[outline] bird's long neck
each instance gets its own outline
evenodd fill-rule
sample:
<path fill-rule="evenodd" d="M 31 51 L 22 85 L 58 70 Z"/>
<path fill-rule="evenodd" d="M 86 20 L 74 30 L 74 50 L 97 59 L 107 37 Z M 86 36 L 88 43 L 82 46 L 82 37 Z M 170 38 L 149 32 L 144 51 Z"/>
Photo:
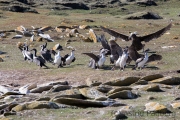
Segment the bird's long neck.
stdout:
<path fill-rule="evenodd" d="M 74 51 L 71 51 L 71 56 L 74 56 Z"/>
<path fill-rule="evenodd" d="M 37 51 L 38 50 L 34 49 L 33 57 L 38 57 L 36 55 Z"/>
<path fill-rule="evenodd" d="M 60 56 L 60 52 L 59 50 L 57 55 Z"/>

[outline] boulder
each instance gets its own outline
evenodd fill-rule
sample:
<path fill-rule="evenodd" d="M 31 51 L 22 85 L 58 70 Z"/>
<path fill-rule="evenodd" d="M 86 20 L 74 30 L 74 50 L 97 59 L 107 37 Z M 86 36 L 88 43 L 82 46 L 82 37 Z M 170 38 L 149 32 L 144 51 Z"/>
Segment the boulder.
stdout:
<path fill-rule="evenodd" d="M 162 17 L 155 13 L 149 12 L 138 12 L 136 13 L 135 13 L 128 15 L 124 17 L 125 19 L 132 20 L 145 19 L 164 19 Z"/>
<path fill-rule="evenodd" d="M 46 86 L 40 86 L 31 90 L 30 89 L 30 93 L 42 93 L 43 91 L 47 91 L 51 89 L 53 86 L 54 85 L 48 85 Z"/>
<path fill-rule="evenodd" d="M 102 84 L 106 85 L 117 86 L 127 86 L 132 84 L 136 82 L 141 78 L 138 77 L 119 77 L 121 78 L 117 78 L 108 82 Z"/>
<path fill-rule="evenodd" d="M 142 85 L 139 89 L 139 90 L 144 91 L 148 91 L 155 92 L 162 91 L 159 86 L 160 85 L 154 84 L 149 84 L 147 85 Z"/>
<path fill-rule="evenodd" d="M 52 87 L 49 91 L 50 92 L 57 92 L 65 90 L 71 89 L 71 86 L 65 85 L 56 85 Z"/>
<path fill-rule="evenodd" d="M 55 85 L 68 85 L 68 82 L 66 81 L 53 81 L 46 83 L 45 83 L 37 86 L 42 86 Z"/>
<path fill-rule="evenodd" d="M 175 109 L 177 109 L 178 108 L 179 110 L 180 106 L 180 102 L 174 102 L 176 103 L 171 103 L 171 106 Z"/>
<path fill-rule="evenodd" d="M 129 90 L 125 90 L 121 91 L 108 95 L 108 98 L 115 99 L 115 98 L 128 99 L 132 99 L 137 98 L 137 95 L 133 93 Z"/>
<path fill-rule="evenodd" d="M 39 98 L 35 101 L 50 101 L 51 98 L 49 97 L 45 97 L 47 96 Z"/>
<path fill-rule="evenodd" d="M 179 77 L 175 77 L 167 76 L 162 78 L 161 78 L 153 80 L 153 81 L 150 82 L 153 83 L 159 83 L 169 85 L 179 85 L 180 83 L 180 78 Z"/>
<path fill-rule="evenodd" d="M 123 86 L 122 87 L 118 87 L 111 90 L 107 93 L 109 95 L 120 91 L 127 90 L 132 90 L 132 88 L 131 87 Z"/>
<path fill-rule="evenodd" d="M 139 80 L 133 84 L 140 85 L 144 85 L 148 84 L 148 81 L 144 80 Z"/>
<path fill-rule="evenodd" d="M 84 96 L 80 93 L 78 89 L 71 89 L 69 90 L 61 91 L 56 93 L 53 95 L 53 93 L 47 94 L 46 96 L 48 96 L 49 95 L 51 98 L 51 102 L 53 99 L 64 97 L 69 98 L 84 99 Z M 52 97 L 50 96 L 54 96 Z"/>
<path fill-rule="evenodd" d="M 160 104 L 156 102 L 148 102 L 150 103 L 146 103 L 145 106 L 145 110 L 143 110 L 149 112 L 162 113 L 167 113 L 168 111 L 168 110 L 165 106 Z"/>
<path fill-rule="evenodd" d="M 42 101 L 34 101 L 30 103 L 24 103 L 20 105 L 18 105 L 11 109 L 17 112 L 20 111 L 24 110 L 37 109 L 46 109 L 44 108 L 49 109 L 58 109 L 59 107 L 56 103 L 52 102 Z"/>
<path fill-rule="evenodd" d="M 95 33 L 93 29 L 90 29 L 89 32 L 89 38 L 93 40 L 94 43 L 97 43 L 99 41 L 98 38 L 98 37 Z"/>
<path fill-rule="evenodd" d="M 89 29 L 91 27 L 87 25 L 81 25 L 80 24 L 79 29 Z"/>
<path fill-rule="evenodd" d="M 31 84 L 28 84 L 23 86 L 19 88 L 19 92 L 23 94 L 27 94 L 30 93 L 30 90 L 36 88 L 37 86 L 37 84 L 35 83 Z"/>
<path fill-rule="evenodd" d="M 85 97 L 91 99 L 95 99 L 101 97 L 105 97 L 105 95 L 94 88 L 81 88 L 83 89 L 79 89 L 80 93 Z"/>
<path fill-rule="evenodd" d="M 54 99 L 53 101 L 61 104 L 72 105 L 72 106 L 85 107 L 85 108 L 88 107 L 104 107 L 112 105 L 114 102 L 110 101 L 100 101 L 86 100 L 79 99 L 69 98 L 56 98 L 58 99 Z"/>
<path fill-rule="evenodd" d="M 12 89 L 4 86 L 0 85 L 0 92 L 4 93 L 4 94 L 8 92 L 12 91 Z"/>
<path fill-rule="evenodd" d="M 151 74 L 153 75 L 148 75 L 140 78 L 140 80 L 142 80 L 151 81 L 157 79 L 165 77 L 164 76 L 160 74 Z"/>
<path fill-rule="evenodd" d="M 103 84 L 99 85 L 100 86 L 96 87 L 97 90 L 104 93 L 108 93 L 109 91 L 113 89 L 113 87 L 108 85 L 101 85 Z"/>

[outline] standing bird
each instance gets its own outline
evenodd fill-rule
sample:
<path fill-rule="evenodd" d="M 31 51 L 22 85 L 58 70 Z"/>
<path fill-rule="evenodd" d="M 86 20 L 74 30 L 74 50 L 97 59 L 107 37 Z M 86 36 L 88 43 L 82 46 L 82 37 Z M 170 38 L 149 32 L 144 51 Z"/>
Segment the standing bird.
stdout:
<path fill-rule="evenodd" d="M 137 68 L 141 70 L 142 69 L 143 69 L 148 60 L 148 56 L 147 52 L 150 50 L 148 49 L 144 51 L 144 56 L 142 56 L 142 57 L 137 59 L 136 62 L 135 67 L 132 69 L 136 69 Z"/>
<path fill-rule="evenodd" d="M 161 60 L 162 58 L 162 56 L 157 54 L 151 54 L 149 57 L 148 54 L 149 49 L 148 49 L 144 51 L 143 49 L 144 53 L 144 56 L 140 54 L 138 55 L 140 56 L 142 57 L 140 57 L 136 60 L 135 67 L 133 69 L 134 71 L 137 67 L 139 69 L 143 69 L 146 63 L 153 62 L 151 61 Z"/>
<path fill-rule="evenodd" d="M 58 54 L 57 52 L 54 57 L 53 65 L 57 64 L 59 69 L 59 67 L 64 67 L 62 65 L 62 61 L 63 57 L 61 57 L 60 51 L 62 50 L 58 50 Z"/>
<path fill-rule="evenodd" d="M 48 62 L 53 62 L 53 60 L 51 56 L 51 51 L 46 48 L 47 44 L 47 43 L 44 45 L 39 46 L 41 47 L 41 49 L 40 53 L 43 58 L 44 59 Z"/>
<path fill-rule="evenodd" d="M 125 68 L 128 57 L 128 47 L 127 47 L 123 49 L 123 51 L 122 55 L 119 55 L 119 57 L 114 64 L 114 67 L 110 70 L 114 70 L 115 68 L 115 67 L 119 66 L 120 68 L 120 70 L 124 70 L 124 68 Z"/>
<path fill-rule="evenodd" d="M 49 68 L 45 65 L 46 61 L 40 56 L 36 56 L 37 50 L 35 49 L 30 50 L 33 51 L 34 51 L 33 56 L 33 62 L 38 66 L 41 68 L 43 66 L 47 68 Z"/>
<path fill-rule="evenodd" d="M 75 50 L 73 48 L 70 55 L 65 55 L 64 57 L 66 66 L 67 65 L 69 65 L 76 60 L 74 53 Z"/>
<path fill-rule="evenodd" d="M 115 31 L 101 26 L 101 28 L 103 31 L 108 33 L 113 36 L 117 38 L 120 38 L 126 41 L 132 40 L 132 42 L 131 46 L 134 46 L 135 50 L 139 51 L 139 50 L 143 49 L 143 44 L 141 43 L 142 41 L 147 42 L 148 42 L 153 39 L 157 38 L 164 34 L 165 32 L 171 28 L 172 24 L 172 21 L 169 25 L 163 28 L 158 31 L 154 32 L 154 33 L 143 36 L 138 36 L 137 37 L 136 32 L 132 33 L 128 36 L 125 35 L 117 32 Z"/>
<path fill-rule="evenodd" d="M 120 70 L 122 70 L 123 71 L 126 65 L 126 64 L 128 57 L 128 47 L 126 47 L 123 51 L 123 53 L 120 60 L 119 67 L 120 65 Z"/>
<path fill-rule="evenodd" d="M 22 51 L 24 58 L 24 60 L 28 60 L 32 62 L 33 62 L 33 54 L 29 51 L 28 46 L 29 45 L 24 45 L 23 47 L 23 51 Z"/>
<path fill-rule="evenodd" d="M 106 56 L 104 55 L 109 51 L 107 49 L 103 49 L 100 51 L 100 55 L 96 55 L 92 53 L 81 53 L 87 55 L 90 57 L 91 57 L 90 64 L 89 62 L 89 67 L 95 68 L 93 69 L 99 68 L 104 65 L 104 64 L 106 60 Z"/>

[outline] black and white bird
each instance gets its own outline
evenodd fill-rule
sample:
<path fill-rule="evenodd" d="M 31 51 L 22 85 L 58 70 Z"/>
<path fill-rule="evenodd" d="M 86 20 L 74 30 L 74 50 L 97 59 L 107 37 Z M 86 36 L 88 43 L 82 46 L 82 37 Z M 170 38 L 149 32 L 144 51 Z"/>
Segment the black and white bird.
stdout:
<path fill-rule="evenodd" d="M 64 59 L 61 55 L 61 53 L 60 55 L 62 48 L 61 50 L 57 50 L 59 51 L 55 54 L 54 58 L 53 65 L 57 64 L 59 69 L 59 67 L 63 67 L 63 61 L 64 63 L 63 59 Z"/>
<path fill-rule="evenodd" d="M 119 69 L 123 71 L 126 65 L 126 64 L 128 57 L 128 47 L 127 47 L 123 49 L 123 51 L 122 55 L 119 55 L 119 58 L 115 61 L 114 66 L 111 70 L 113 70 L 117 67 L 119 67 L 121 68 Z"/>
<path fill-rule="evenodd" d="M 70 65 L 73 61 L 74 63 L 76 59 L 74 53 L 75 49 L 72 49 L 71 54 L 69 56 L 68 54 L 64 56 L 65 61 L 65 65 Z"/>
<path fill-rule="evenodd" d="M 29 50 L 28 45 L 24 45 L 23 48 L 22 53 L 24 57 L 24 60 L 28 60 L 32 62 L 33 62 L 33 55 Z"/>
<path fill-rule="evenodd" d="M 126 47 L 125 49 L 124 47 L 123 54 L 122 55 L 119 63 L 120 69 L 121 70 L 123 71 L 126 65 L 126 63 L 128 59 L 128 47 Z"/>
<path fill-rule="evenodd" d="M 106 60 L 106 55 L 105 54 L 110 50 L 104 49 L 101 50 L 99 55 L 96 55 L 92 53 L 81 53 L 87 55 L 90 57 L 91 57 L 89 64 L 89 67 L 94 68 L 94 69 L 99 68 L 103 66 Z"/>
<path fill-rule="evenodd" d="M 148 55 L 148 52 L 151 50 L 148 49 L 144 51 L 143 49 L 144 52 L 144 55 L 140 54 L 137 55 L 140 56 L 136 61 L 135 66 L 133 69 L 139 68 L 137 69 L 143 69 L 145 65 L 146 64 L 153 61 L 158 61 L 162 59 L 162 56 L 155 53 L 154 53 L 150 55 Z"/>
<path fill-rule="evenodd" d="M 36 49 L 32 49 L 31 51 L 35 51 L 33 53 L 33 61 L 35 64 L 41 68 L 43 66 L 47 68 L 49 68 L 45 65 L 46 61 L 40 56 L 36 56 L 37 50 Z"/>
<path fill-rule="evenodd" d="M 53 60 L 51 56 L 51 51 L 46 48 L 47 44 L 46 42 L 45 45 L 40 45 L 41 49 L 40 53 L 43 58 L 44 59 L 48 62 L 51 62 L 52 64 Z"/>
<path fill-rule="evenodd" d="M 113 36 L 117 38 L 120 38 L 126 41 L 132 40 L 132 42 L 131 46 L 134 46 L 135 50 L 139 51 L 139 50 L 143 49 L 143 43 L 142 45 L 143 40 L 145 42 L 149 42 L 149 41 L 159 37 L 165 33 L 165 32 L 171 28 L 172 24 L 172 21 L 170 24 L 163 28 L 153 33 L 143 36 L 138 36 L 137 37 L 136 32 L 131 33 L 129 36 L 125 35 L 113 30 L 106 28 L 101 26 L 101 28 L 103 31 L 108 33 Z"/>

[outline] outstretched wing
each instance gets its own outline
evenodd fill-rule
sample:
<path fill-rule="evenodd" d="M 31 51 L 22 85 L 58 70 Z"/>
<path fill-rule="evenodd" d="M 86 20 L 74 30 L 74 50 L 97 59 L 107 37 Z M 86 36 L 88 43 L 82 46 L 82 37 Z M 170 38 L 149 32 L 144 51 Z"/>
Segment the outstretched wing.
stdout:
<path fill-rule="evenodd" d="M 97 62 L 99 61 L 99 57 L 98 57 L 92 53 L 81 53 L 87 55 L 93 59 Z"/>
<path fill-rule="evenodd" d="M 113 30 L 100 26 L 100 27 L 103 31 L 108 33 L 113 36 L 117 38 L 120 38 L 126 41 L 129 41 L 128 37 L 129 39 L 129 36 L 124 35 Z"/>
<path fill-rule="evenodd" d="M 100 41 L 102 45 L 103 48 L 109 50 L 106 54 L 106 55 L 110 55 L 111 54 L 111 50 L 107 40 L 106 39 L 104 35 L 101 35 L 100 37 Z"/>
<path fill-rule="evenodd" d="M 111 53 L 113 60 L 117 60 L 119 57 L 120 56 L 121 56 L 123 52 L 121 47 L 113 40 L 110 40 L 110 45 Z M 112 61 L 112 63 L 113 63 L 113 62 Z"/>
<path fill-rule="evenodd" d="M 165 33 L 165 32 L 171 28 L 172 24 L 171 22 L 169 25 L 156 32 L 145 36 L 139 37 L 141 41 L 149 42 L 151 40 L 159 37 Z"/>
<path fill-rule="evenodd" d="M 146 62 L 153 62 L 151 61 L 161 60 L 162 58 L 162 56 L 157 54 L 153 54 L 148 57 L 148 61 Z"/>

